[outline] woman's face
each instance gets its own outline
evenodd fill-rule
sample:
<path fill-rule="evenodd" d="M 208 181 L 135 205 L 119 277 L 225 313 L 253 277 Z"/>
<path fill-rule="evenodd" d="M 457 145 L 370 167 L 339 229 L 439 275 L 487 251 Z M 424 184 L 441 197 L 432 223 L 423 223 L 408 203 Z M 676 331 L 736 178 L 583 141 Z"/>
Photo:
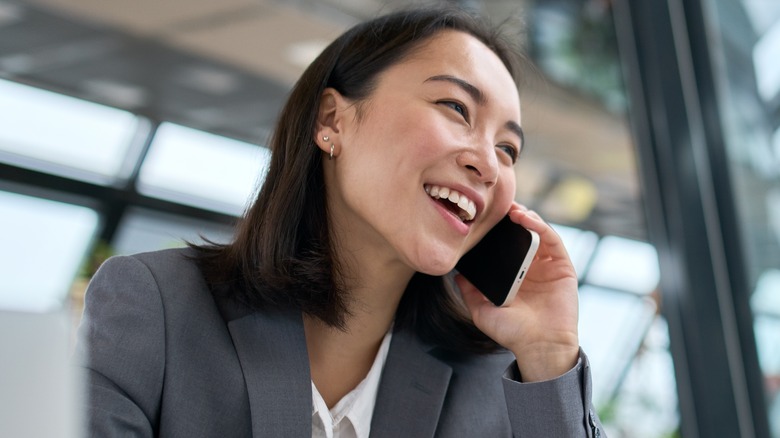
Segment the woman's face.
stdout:
<path fill-rule="evenodd" d="M 326 149 L 336 140 L 336 159 L 324 161 L 331 222 L 357 257 L 389 258 L 417 271 L 433 275 L 442 275 L 452 270 L 459 258 L 508 212 L 515 194 L 514 161 L 522 146 L 518 92 L 511 76 L 495 53 L 469 34 L 444 30 L 433 37 L 399 64 L 392 66 L 378 77 L 376 87 L 366 101 L 357 106 L 331 90 L 326 92 L 323 102 L 333 102 L 333 117 L 320 126 L 318 141 L 328 134 L 330 142 L 321 142 Z"/>

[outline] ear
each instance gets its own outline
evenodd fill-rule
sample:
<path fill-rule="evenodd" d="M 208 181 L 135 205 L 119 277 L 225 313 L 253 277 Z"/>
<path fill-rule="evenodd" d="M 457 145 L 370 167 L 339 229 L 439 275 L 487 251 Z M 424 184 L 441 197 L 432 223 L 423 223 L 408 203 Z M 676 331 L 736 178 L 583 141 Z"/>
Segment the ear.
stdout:
<path fill-rule="evenodd" d="M 339 135 L 342 133 L 344 117 L 344 109 L 348 107 L 346 104 L 346 100 L 336 89 L 328 87 L 324 90 L 321 96 L 317 119 L 315 138 L 316 143 L 323 152 L 330 153 L 331 144 L 334 144 L 338 148 L 340 144 Z M 327 136 L 328 140 L 324 140 Z"/>

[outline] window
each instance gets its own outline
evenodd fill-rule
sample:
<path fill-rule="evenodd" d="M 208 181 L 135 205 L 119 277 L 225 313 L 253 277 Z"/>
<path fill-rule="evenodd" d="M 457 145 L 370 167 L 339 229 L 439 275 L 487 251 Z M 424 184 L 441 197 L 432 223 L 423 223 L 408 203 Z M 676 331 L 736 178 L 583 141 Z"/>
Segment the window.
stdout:
<path fill-rule="evenodd" d="M 232 236 L 232 230 L 227 227 L 204 221 L 155 211 L 131 207 L 123 217 L 112 243 L 112 251 L 118 254 L 130 254 L 168 248 L 181 247 L 185 246 L 185 242 L 202 243 L 202 236 L 213 242 L 224 243 L 228 242 Z"/>
<path fill-rule="evenodd" d="M 750 299 L 759 364 L 762 370 L 770 425 L 772 436 L 780 436 L 780 353 L 777 334 L 780 326 L 780 273 L 777 269 L 780 264 L 780 72 L 777 61 L 780 50 L 780 3 L 773 1 L 742 0 L 738 2 L 714 0 L 709 3 L 712 9 L 708 24 L 716 37 L 711 47 L 713 57 L 719 61 L 713 66 L 721 112 L 720 116 L 726 142 L 726 149 L 734 196 L 734 208 L 741 230 L 736 230 L 741 236 L 752 295 Z"/>
<path fill-rule="evenodd" d="M 5 80 L 0 80 L 0 160 L 16 165 L 101 184 L 108 184 L 128 176 L 130 169 L 123 167 L 133 144 L 132 139 L 142 122 L 134 114 Z"/>
<path fill-rule="evenodd" d="M 263 182 L 271 152 L 266 148 L 169 123 L 163 123 L 158 129 L 139 176 L 138 189 L 142 194 L 239 216 L 243 212 L 255 190 Z"/>
<path fill-rule="evenodd" d="M 0 243 L 0 292 L 0 309 L 33 312 L 43 312 L 57 309 L 67 300 L 70 287 L 90 247 L 98 226 L 98 212 L 88 208 L 4 191 L 0 191 Z"/>

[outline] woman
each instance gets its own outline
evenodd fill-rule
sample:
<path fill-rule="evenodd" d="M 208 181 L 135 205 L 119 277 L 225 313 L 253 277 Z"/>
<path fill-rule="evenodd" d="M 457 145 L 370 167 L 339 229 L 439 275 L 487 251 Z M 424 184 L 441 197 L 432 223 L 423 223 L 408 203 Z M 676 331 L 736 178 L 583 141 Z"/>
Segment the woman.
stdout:
<path fill-rule="evenodd" d="M 513 166 L 523 146 L 515 57 L 506 43 L 483 23 L 461 11 L 446 8 L 397 12 L 356 26 L 334 41 L 301 76 L 282 112 L 272 140 L 272 162 L 266 181 L 230 244 L 200 246 L 110 259 L 97 273 L 88 290 L 80 345 L 89 384 L 89 431 L 95 436 L 341 436 L 374 437 L 599 436 L 600 426 L 590 404 L 590 379 L 587 361 L 577 345 L 577 278 L 559 237 L 538 215 L 513 202 L 516 181 Z M 505 215 L 542 236 L 539 252 L 516 299 L 508 307 L 495 307 L 461 275 L 453 277 L 463 298 L 445 280 L 459 259 Z"/>

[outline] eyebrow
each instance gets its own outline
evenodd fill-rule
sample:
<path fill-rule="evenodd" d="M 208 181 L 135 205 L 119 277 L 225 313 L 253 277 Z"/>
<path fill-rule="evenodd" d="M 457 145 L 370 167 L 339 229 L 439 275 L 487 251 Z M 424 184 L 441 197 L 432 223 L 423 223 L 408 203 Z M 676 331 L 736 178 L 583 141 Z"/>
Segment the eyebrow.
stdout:
<path fill-rule="evenodd" d="M 464 80 L 450 75 L 436 75 L 425 80 L 424 82 L 435 81 L 444 81 L 453 83 L 458 86 L 471 96 L 471 98 L 479 104 L 482 105 L 486 104 L 487 100 L 481 90 Z"/>
<path fill-rule="evenodd" d="M 435 75 L 425 80 L 424 82 L 435 81 L 441 81 L 450 82 L 458 86 L 466 92 L 475 101 L 480 105 L 484 105 L 487 101 L 485 96 L 480 89 L 466 81 L 457 77 L 449 75 Z M 517 135 L 520 139 L 521 143 L 520 147 L 525 148 L 525 136 L 522 127 L 517 123 L 511 120 L 506 122 L 505 128 Z"/>

